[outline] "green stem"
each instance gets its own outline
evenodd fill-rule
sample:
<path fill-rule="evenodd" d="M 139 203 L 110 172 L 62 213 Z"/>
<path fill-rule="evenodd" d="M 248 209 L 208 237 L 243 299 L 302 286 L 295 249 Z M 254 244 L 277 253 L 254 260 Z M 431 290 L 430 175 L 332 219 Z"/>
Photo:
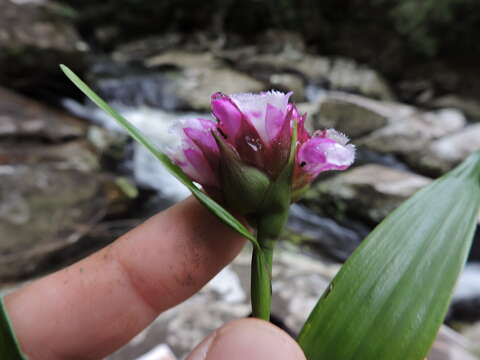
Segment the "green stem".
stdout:
<path fill-rule="evenodd" d="M 269 321 L 270 319 L 272 292 L 271 282 L 272 276 L 272 265 L 274 241 L 269 239 L 262 239 L 259 232 L 258 240 L 260 244 L 260 248 L 254 247 L 252 258 L 251 283 L 251 291 L 252 313 L 254 317 Z"/>

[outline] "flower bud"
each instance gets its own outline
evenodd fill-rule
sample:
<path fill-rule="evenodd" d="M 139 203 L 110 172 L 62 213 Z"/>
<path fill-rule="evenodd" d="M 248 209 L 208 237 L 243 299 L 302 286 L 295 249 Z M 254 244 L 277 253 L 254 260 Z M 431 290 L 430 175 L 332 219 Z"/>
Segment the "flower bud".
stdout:
<path fill-rule="evenodd" d="M 178 145 L 166 151 L 171 159 L 193 180 L 201 184 L 207 192 L 214 194 L 230 208 L 241 215 L 253 215 L 273 237 L 285 223 L 289 204 L 299 198 L 319 173 L 329 170 L 344 170 L 353 163 L 355 152 L 354 146 L 348 143 L 348 138 L 332 129 L 316 132 L 311 136 L 305 129 L 306 114 L 300 115 L 296 107 L 288 102 L 291 95 L 276 91 L 270 91 L 258 94 L 236 94 L 228 96 L 220 93 L 212 95 L 212 111 L 215 119 L 196 119 L 184 121 L 177 129 Z M 296 136 L 292 147 L 293 124 L 296 124 Z"/>

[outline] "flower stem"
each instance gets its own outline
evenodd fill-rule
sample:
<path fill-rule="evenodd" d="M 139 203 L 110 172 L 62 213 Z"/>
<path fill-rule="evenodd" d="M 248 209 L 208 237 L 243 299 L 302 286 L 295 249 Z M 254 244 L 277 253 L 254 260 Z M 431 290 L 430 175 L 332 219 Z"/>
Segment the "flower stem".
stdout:
<path fill-rule="evenodd" d="M 260 244 L 260 248 L 254 248 L 252 256 L 251 281 L 251 291 L 252 313 L 254 317 L 269 321 L 270 317 L 272 292 L 271 282 L 272 276 L 272 264 L 274 244 L 274 240 L 268 239 L 262 239 L 259 232 L 258 240 Z"/>

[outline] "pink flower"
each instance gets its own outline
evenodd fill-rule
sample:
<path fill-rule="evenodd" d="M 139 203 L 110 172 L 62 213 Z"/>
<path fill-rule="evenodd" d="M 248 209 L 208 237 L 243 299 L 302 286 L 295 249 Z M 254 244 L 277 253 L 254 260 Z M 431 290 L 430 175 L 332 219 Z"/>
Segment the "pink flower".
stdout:
<path fill-rule="evenodd" d="M 354 161 L 355 147 L 348 143 L 348 138 L 332 129 L 315 132 L 312 137 L 304 127 L 306 114 L 300 115 L 294 104 L 288 102 L 292 93 L 285 94 L 276 90 L 257 94 L 240 94 L 226 95 L 218 93 L 212 95 L 212 112 L 216 120 L 202 119 L 184 120 L 176 130 L 179 141 L 178 145 L 168 150 L 167 154 L 193 180 L 202 185 L 207 191 L 220 196 L 231 189 L 224 189 L 225 171 L 234 162 L 264 174 L 269 181 L 274 182 L 286 165 L 289 156 L 292 132 L 292 125 L 296 120 L 298 132 L 293 179 L 291 186 L 292 191 L 299 190 L 309 185 L 320 172 L 331 170 L 343 170 L 349 167 Z M 226 149 L 229 155 L 226 160 Z M 241 192 L 245 189 L 235 189 Z"/>

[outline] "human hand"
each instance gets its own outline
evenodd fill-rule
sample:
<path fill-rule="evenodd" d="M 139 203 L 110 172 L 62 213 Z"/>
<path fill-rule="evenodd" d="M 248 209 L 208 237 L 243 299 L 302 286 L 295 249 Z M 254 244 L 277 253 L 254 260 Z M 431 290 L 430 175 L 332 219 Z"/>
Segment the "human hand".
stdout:
<path fill-rule="evenodd" d="M 160 313 L 190 297 L 196 292 L 237 255 L 244 243 L 244 239 L 222 224 L 194 199 L 190 198 L 151 218 L 110 245 L 73 265 L 34 282 L 6 297 L 5 302 L 11 320 L 22 349 L 30 360 L 100 359 L 122 346 L 154 320 Z M 293 339 L 272 324 L 257 319 L 244 319 L 228 323 L 210 335 L 193 351 L 187 360 L 250 359 L 305 360 L 301 350 Z"/>

